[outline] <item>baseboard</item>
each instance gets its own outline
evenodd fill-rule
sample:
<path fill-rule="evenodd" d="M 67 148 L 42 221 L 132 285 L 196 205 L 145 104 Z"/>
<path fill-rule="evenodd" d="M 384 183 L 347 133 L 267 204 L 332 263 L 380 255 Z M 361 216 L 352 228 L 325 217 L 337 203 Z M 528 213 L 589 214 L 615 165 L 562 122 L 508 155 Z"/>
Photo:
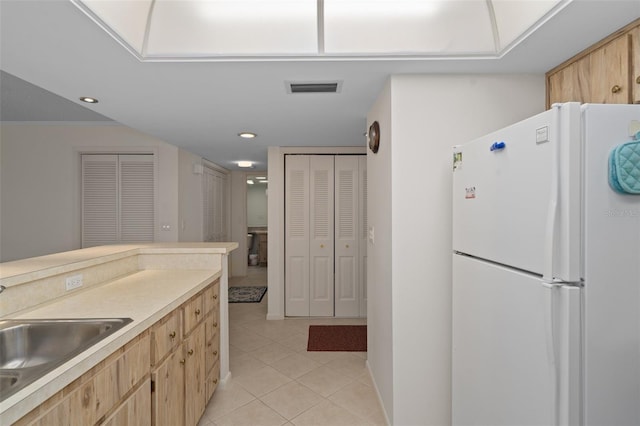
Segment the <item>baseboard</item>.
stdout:
<path fill-rule="evenodd" d="M 372 383 L 377 396 L 378 400 L 383 412 L 386 424 L 387 425 L 391 425 L 391 422 L 390 422 L 382 399 L 370 367 L 368 360 L 367 360 L 365 364 L 368 373 Z"/>
<path fill-rule="evenodd" d="M 220 382 L 219 385 L 220 389 L 224 389 L 231 379 L 231 372 L 228 372 L 225 378 L 220 378 Z"/>
<path fill-rule="evenodd" d="M 268 313 L 266 317 L 267 320 L 285 320 L 284 316 L 285 315 Z"/>

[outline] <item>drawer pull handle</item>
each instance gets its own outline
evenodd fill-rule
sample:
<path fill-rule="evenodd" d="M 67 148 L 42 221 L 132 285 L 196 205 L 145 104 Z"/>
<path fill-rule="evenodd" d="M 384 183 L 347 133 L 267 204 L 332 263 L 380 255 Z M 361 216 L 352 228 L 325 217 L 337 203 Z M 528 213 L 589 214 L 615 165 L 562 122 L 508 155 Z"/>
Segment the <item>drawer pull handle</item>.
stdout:
<path fill-rule="evenodd" d="M 188 355 L 191 355 L 189 356 L 193 355 L 194 351 L 195 350 L 191 349 L 188 351 Z"/>
<path fill-rule="evenodd" d="M 638 76 L 635 81 L 636 81 L 637 84 L 640 84 L 640 76 Z"/>
<path fill-rule="evenodd" d="M 200 309 L 196 309 L 195 312 L 196 315 L 199 315 L 201 313 Z"/>
<path fill-rule="evenodd" d="M 215 323 L 214 321 L 213 326 L 215 329 L 218 325 L 218 323 L 216 322 Z"/>
<path fill-rule="evenodd" d="M 213 379 L 212 383 L 213 381 L 213 384 L 217 384 L 218 383 L 218 379 Z"/>
<path fill-rule="evenodd" d="M 622 87 L 618 85 L 614 85 L 611 90 L 611 91 L 613 94 L 617 94 L 617 93 L 621 92 L 622 88 Z"/>
<path fill-rule="evenodd" d="M 186 361 L 185 359 L 182 359 L 178 362 L 182 365 L 184 365 Z"/>
<path fill-rule="evenodd" d="M 216 294 L 214 294 L 213 297 L 214 300 L 218 298 L 218 295 Z"/>
<path fill-rule="evenodd" d="M 217 356 L 218 352 L 216 349 L 214 352 L 213 350 L 213 355 L 216 356 Z"/>
<path fill-rule="evenodd" d="M 175 338 L 176 334 L 175 330 L 174 332 L 173 330 L 169 335 L 170 338 L 173 339 Z"/>
<path fill-rule="evenodd" d="M 209 347 L 213 346 L 212 345 L 211 341 L 210 344 L 209 342 L 207 346 Z"/>

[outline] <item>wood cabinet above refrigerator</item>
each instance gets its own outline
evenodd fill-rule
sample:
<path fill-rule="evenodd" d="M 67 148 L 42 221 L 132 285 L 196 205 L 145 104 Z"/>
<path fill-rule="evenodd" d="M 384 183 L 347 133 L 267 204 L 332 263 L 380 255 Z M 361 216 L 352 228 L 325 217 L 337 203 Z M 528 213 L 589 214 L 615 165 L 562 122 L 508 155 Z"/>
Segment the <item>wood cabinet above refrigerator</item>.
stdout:
<path fill-rule="evenodd" d="M 640 103 L 640 19 L 637 19 L 599 42 L 593 45 L 546 73 L 546 98 L 547 108 L 556 103 L 574 101 L 585 103 L 618 103 L 623 104 Z"/>

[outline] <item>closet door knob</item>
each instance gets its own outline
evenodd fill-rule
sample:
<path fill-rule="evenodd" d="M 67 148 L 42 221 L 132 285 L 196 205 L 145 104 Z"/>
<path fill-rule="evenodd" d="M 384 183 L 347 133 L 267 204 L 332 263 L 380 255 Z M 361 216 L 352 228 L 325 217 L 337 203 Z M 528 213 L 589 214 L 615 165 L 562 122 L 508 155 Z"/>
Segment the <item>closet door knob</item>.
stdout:
<path fill-rule="evenodd" d="M 345 247 L 348 248 L 349 248 L 349 247 L 348 243 Z"/>
<path fill-rule="evenodd" d="M 611 92 L 614 94 L 615 94 L 619 93 L 622 89 L 621 86 L 617 85 L 615 85 L 611 88 Z"/>
<path fill-rule="evenodd" d="M 188 351 L 188 355 L 193 355 L 194 351 L 195 350 L 191 349 Z"/>
<path fill-rule="evenodd" d="M 637 84 L 640 84 L 640 76 L 638 76 L 635 81 L 636 81 Z"/>
<path fill-rule="evenodd" d="M 200 309 L 196 309 L 195 312 L 196 315 L 199 315 L 201 313 Z"/>
<path fill-rule="evenodd" d="M 175 338 L 176 334 L 175 330 L 174 332 L 173 330 L 169 335 L 169 336 L 171 339 Z"/>
<path fill-rule="evenodd" d="M 322 244 L 321 243 L 320 248 L 324 248 L 324 245 Z"/>

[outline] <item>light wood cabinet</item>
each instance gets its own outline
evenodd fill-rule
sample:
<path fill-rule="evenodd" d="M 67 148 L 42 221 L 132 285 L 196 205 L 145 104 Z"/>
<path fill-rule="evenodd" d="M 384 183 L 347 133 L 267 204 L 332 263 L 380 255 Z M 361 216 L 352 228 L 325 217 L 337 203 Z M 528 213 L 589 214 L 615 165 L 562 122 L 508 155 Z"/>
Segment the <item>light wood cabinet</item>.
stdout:
<path fill-rule="evenodd" d="M 151 401 L 149 396 L 150 380 L 148 377 L 129 398 L 104 422 L 102 426 L 151 426 L 151 417 L 149 414 L 151 410 Z"/>
<path fill-rule="evenodd" d="M 203 321 L 195 329 L 185 341 L 185 351 L 186 355 L 185 370 L 185 425 L 196 425 L 204 411 L 206 405 L 205 378 L 205 325 Z"/>
<path fill-rule="evenodd" d="M 153 370 L 151 375 L 153 383 L 152 406 L 152 424 L 156 426 L 172 426 L 182 424 L 190 426 L 197 424 L 213 392 L 208 385 L 208 380 L 217 381 L 219 376 L 211 377 L 209 364 L 217 362 L 219 349 L 218 317 L 219 309 L 219 280 L 216 281 L 153 326 L 151 330 L 153 352 L 152 361 Z"/>
<path fill-rule="evenodd" d="M 152 388 L 151 420 L 153 425 L 162 426 L 172 426 L 182 424 L 185 418 L 184 409 L 184 399 L 185 361 L 181 344 L 178 349 L 170 354 L 151 374 L 153 383 Z"/>
<path fill-rule="evenodd" d="M 547 109 L 554 103 L 573 101 L 585 103 L 640 103 L 640 19 L 633 22 L 546 73 L 547 83 Z"/>
<path fill-rule="evenodd" d="M 196 426 L 219 380 L 219 279 L 210 285 L 102 361 L 96 366 L 16 422 L 15 426 L 35 425 L 50 426 L 73 426 L 102 425 L 117 426 L 160 425 L 174 426 L 179 425 Z"/>
<path fill-rule="evenodd" d="M 49 426 L 64 425 L 89 425 L 102 424 L 110 415 L 123 416 L 119 411 L 138 386 L 149 378 L 150 349 L 149 332 L 146 331 L 112 354 L 103 361 L 59 392 L 37 408 L 18 421 L 15 425 L 45 425 Z M 144 394 L 138 395 L 135 403 L 137 407 L 150 406 L 150 387 L 146 386 Z"/>

